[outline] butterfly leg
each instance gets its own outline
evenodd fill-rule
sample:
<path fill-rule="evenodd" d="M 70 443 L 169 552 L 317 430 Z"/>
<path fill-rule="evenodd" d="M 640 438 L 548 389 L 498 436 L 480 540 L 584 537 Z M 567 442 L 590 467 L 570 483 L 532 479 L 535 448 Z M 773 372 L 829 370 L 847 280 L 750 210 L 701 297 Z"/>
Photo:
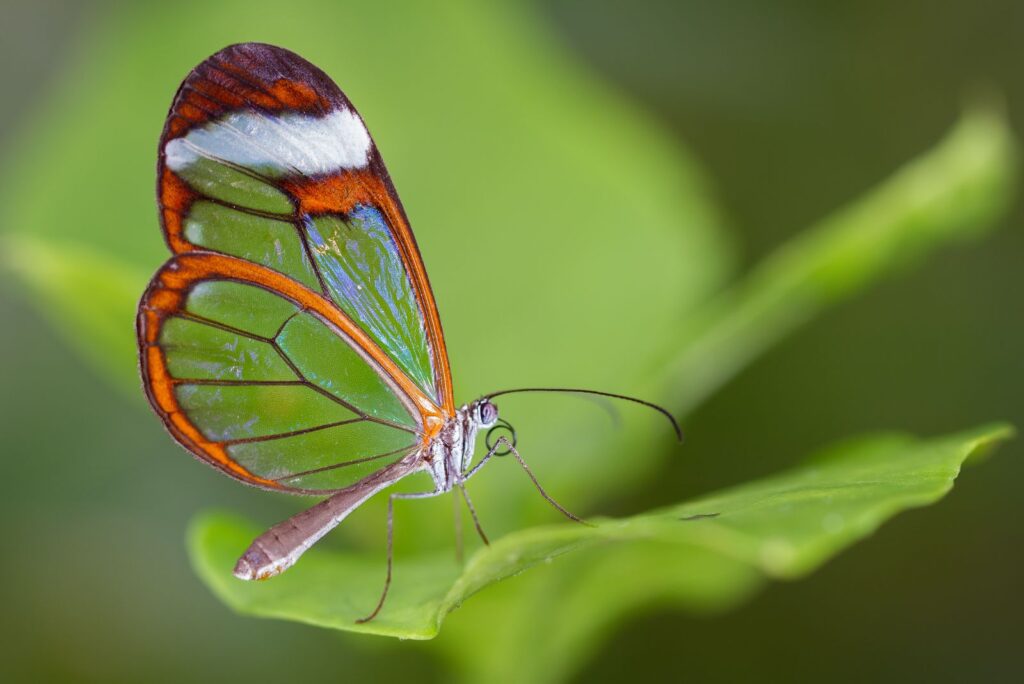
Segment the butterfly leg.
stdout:
<path fill-rule="evenodd" d="M 357 625 L 371 621 L 377 616 L 384 604 L 392 581 L 393 557 L 393 524 L 394 502 L 398 499 L 421 499 L 430 498 L 443 493 L 440 489 L 429 492 L 405 493 L 391 494 L 388 500 L 386 558 L 386 575 L 384 587 L 377 604 L 373 611 L 365 617 L 356 620 Z"/>
<path fill-rule="evenodd" d="M 454 510 L 455 538 L 455 544 L 456 564 L 461 566 L 464 560 L 463 545 L 463 534 L 462 513 L 459 498 L 454 496 L 452 498 Z"/>
<path fill-rule="evenodd" d="M 472 517 L 476 531 L 485 545 L 489 545 L 489 540 L 483 530 L 474 506 L 465 487 L 465 482 L 476 473 L 494 456 L 499 449 L 502 442 L 500 439 L 475 466 L 464 472 L 459 473 L 456 485 L 460 490 Z M 461 526 L 458 521 L 459 529 L 457 539 L 460 545 L 457 550 L 459 559 L 461 563 Z"/>
<path fill-rule="evenodd" d="M 474 506 L 465 487 L 465 483 L 474 475 L 493 457 L 497 455 L 502 446 L 510 444 L 503 436 L 490 448 L 488 452 L 477 464 L 467 471 L 459 473 L 457 485 L 461 492 L 471 514 L 477 533 L 485 544 L 489 546 L 489 540 L 483 530 Z M 461 542 L 461 535 L 459 539 Z"/>
<path fill-rule="evenodd" d="M 503 436 L 496 441 L 494 446 L 490 448 L 488 452 L 477 464 L 467 471 L 460 473 L 461 483 L 465 483 L 483 467 L 490 459 L 496 455 L 500 447 L 509 443 Z"/>
<path fill-rule="evenodd" d="M 503 437 L 500 437 L 496 442 L 495 447 L 504 442 L 507 448 L 515 457 L 517 461 L 529 477 L 539 492 L 548 502 L 565 516 L 574 521 L 586 525 L 593 526 L 570 512 L 553 499 L 543 488 L 525 461 L 514 446 Z"/>
<path fill-rule="evenodd" d="M 476 531 L 485 545 L 489 545 L 489 541 L 481 526 L 474 506 L 464 485 L 464 481 L 460 481 L 457 485 L 458 489 L 460 490 L 472 517 Z"/>

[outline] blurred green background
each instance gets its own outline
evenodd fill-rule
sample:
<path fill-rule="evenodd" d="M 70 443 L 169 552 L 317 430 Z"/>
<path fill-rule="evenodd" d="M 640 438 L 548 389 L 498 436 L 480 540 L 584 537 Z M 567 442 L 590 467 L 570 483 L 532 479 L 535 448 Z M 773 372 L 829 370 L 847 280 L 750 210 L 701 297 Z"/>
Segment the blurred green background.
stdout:
<path fill-rule="evenodd" d="M 23 681 L 391 680 L 446 681 L 450 675 L 429 644 L 405 644 L 232 615 L 193 575 L 183 549 L 183 530 L 193 513 L 213 504 L 267 519 L 265 498 L 199 466 L 173 445 L 136 397 L 119 390 L 68 349 L 14 280 L 5 276 L 0 287 L 3 454 L 7 471 L 0 501 L 9 532 L 0 574 L 3 609 L 0 667 Z M 577 63 L 687 145 L 705 168 L 742 272 L 821 216 L 851 200 L 943 136 L 973 93 L 1004 99 L 1015 131 L 1024 130 L 1024 7 L 1015 2 L 786 3 L 576 2 L 538 2 L 538 18 Z M 1005 680 L 1021 676 L 1017 642 L 1024 628 L 1021 446 L 1011 443 L 997 459 L 965 472 L 951 496 L 932 509 L 906 514 L 805 581 L 774 586 L 727 615 L 699 619 L 654 606 L 619 623 L 595 657 L 573 676 L 579 681 L 616 681 L 636 675 L 656 680 L 812 679 Z M 1018 316 L 1024 248 L 1020 203 L 986 239 L 947 249 L 828 313 L 759 359 L 687 419 L 686 449 L 643 487 L 606 501 L 603 512 L 634 512 L 775 472 L 834 439 L 883 427 L 934 435 L 1001 418 L 1024 426 L 1019 387 L 1024 326 Z M 130 73 L 133 56 L 127 45 L 146 45 L 147 36 L 125 36 L 120 4 L 46 1 L 0 5 L 0 168 L 9 187 L 21 164 L 61 168 L 59 146 L 48 159 L 26 159 L 29 141 L 57 117 L 75 117 L 73 96 L 93 88 L 81 60 L 98 52 Z M 239 35 L 227 22 L 181 35 L 153 93 L 81 116 L 143 117 L 153 133 L 145 154 L 153 154 L 161 116 L 186 69 L 225 43 L 269 36 Z M 384 138 L 373 115 L 402 94 L 374 98 L 372 87 L 353 95 L 342 75 L 327 68 L 366 115 L 405 197 L 417 180 L 396 171 L 392 150 L 417 146 L 399 111 L 390 113 L 391 138 Z M 410 206 L 444 312 L 482 302 L 478 289 L 432 267 L 430 241 Z M 147 254 L 159 257 L 155 208 L 126 223 L 117 205 L 107 207 L 113 237 L 120 230 L 147 231 Z M 309 58 L 344 48 L 345 27 L 338 27 L 338 46 L 286 44 Z M 402 59 L 362 53 L 352 57 L 367 84 L 375 61 Z M 76 222 L 75 210 L 56 195 L 41 210 Z M 524 382 L 496 376 L 464 380 L 475 390 Z M 317 20 L 282 8 L 281 23 L 296 30 Z M 105 149 L 95 146 L 95 174 L 104 174 Z M 132 208 L 152 203 L 149 195 L 125 199 Z"/>

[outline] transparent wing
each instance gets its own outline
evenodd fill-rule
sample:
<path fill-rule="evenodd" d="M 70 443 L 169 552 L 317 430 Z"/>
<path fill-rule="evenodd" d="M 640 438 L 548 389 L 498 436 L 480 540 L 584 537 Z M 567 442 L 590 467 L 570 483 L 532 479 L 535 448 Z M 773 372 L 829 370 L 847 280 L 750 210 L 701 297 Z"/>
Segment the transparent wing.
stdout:
<path fill-rule="evenodd" d="M 173 102 L 160 143 L 158 192 L 163 226 L 168 244 L 175 253 L 209 250 L 237 257 L 282 273 L 320 294 L 357 323 L 435 406 L 434 414 L 454 414 L 450 373 L 439 319 L 427 276 L 403 209 L 382 160 L 359 115 L 338 87 L 320 70 L 288 50 L 252 43 L 228 47 L 203 62 L 186 78 Z"/>
<path fill-rule="evenodd" d="M 243 260 L 212 253 L 194 253 L 172 258 L 156 275 L 141 301 L 138 322 L 142 372 L 150 401 L 173 435 L 197 456 L 240 480 L 262 487 L 308 493 L 322 493 L 344 488 L 420 447 L 424 429 L 413 383 L 399 374 L 392 360 L 368 340 L 364 332 L 322 295 L 274 271 Z"/>

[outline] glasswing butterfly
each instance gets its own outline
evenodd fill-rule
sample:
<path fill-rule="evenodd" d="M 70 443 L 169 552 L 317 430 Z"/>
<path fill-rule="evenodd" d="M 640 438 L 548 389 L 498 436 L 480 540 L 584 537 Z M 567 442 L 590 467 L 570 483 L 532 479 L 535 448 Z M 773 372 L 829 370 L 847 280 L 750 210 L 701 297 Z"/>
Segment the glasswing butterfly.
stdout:
<path fill-rule="evenodd" d="M 611 393 L 559 388 L 527 388 L 495 392 L 456 408 L 442 327 L 427 276 L 404 210 L 374 142 L 350 101 L 322 71 L 289 50 L 263 44 L 232 44 L 204 61 L 187 76 L 174 98 L 159 142 L 157 194 L 162 230 L 173 255 L 154 276 L 140 302 L 137 323 L 141 371 L 147 397 L 171 435 L 198 458 L 244 483 L 276 491 L 328 497 L 259 536 L 238 561 L 233 573 L 242 580 L 263 579 L 282 572 L 366 499 L 413 473 L 426 470 L 435 484 L 429 492 L 392 494 L 389 498 L 387 568 L 384 589 L 367 622 L 379 613 L 391 582 L 393 504 L 396 499 L 429 497 L 460 489 L 483 541 L 487 542 L 463 485 L 492 457 L 512 453 L 544 497 L 566 516 L 579 521 L 547 495 L 517 451 L 514 429 L 499 417 L 494 397 L 515 392 L 546 391 L 587 393 L 632 401 L 660 411 L 679 429 L 669 412 L 648 402 Z M 478 431 L 489 429 L 485 456 L 472 463 Z"/>

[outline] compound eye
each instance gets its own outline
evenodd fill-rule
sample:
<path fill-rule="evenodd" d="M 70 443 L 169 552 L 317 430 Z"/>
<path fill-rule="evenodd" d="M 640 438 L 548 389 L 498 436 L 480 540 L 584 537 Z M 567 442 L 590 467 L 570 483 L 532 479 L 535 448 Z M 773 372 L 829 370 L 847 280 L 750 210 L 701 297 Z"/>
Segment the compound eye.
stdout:
<path fill-rule="evenodd" d="M 494 424 L 498 419 L 498 411 L 497 406 L 489 401 L 485 401 L 480 406 L 480 421 L 483 426 L 489 426 Z"/>

